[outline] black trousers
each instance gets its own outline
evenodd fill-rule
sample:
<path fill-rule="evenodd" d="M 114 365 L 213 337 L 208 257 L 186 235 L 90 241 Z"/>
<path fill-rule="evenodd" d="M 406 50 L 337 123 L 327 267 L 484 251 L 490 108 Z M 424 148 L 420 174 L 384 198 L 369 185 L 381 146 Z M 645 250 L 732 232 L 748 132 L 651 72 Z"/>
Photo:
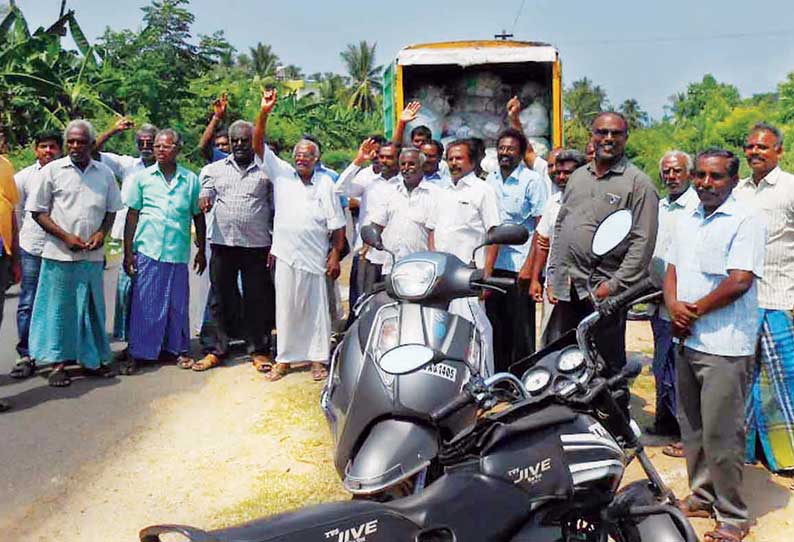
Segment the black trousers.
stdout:
<path fill-rule="evenodd" d="M 486 313 L 493 329 L 493 347 L 495 372 L 506 371 L 513 362 L 531 354 L 535 351 L 535 303 L 529 296 L 527 291 L 520 291 L 517 285 L 507 290 L 506 294 L 491 292 L 489 296 L 485 301 Z M 492 274 L 496 277 L 517 278 L 517 273 L 509 271 L 496 269 Z"/>
<path fill-rule="evenodd" d="M 603 375 L 609 377 L 621 371 L 626 363 L 625 337 L 626 329 L 626 323 L 625 312 L 608 319 L 601 321 L 593 331 L 597 350 L 605 364 Z M 594 312 L 594 306 L 588 298 L 580 299 L 572 286 L 570 294 L 571 301 L 560 300 L 554 307 L 544 335 L 548 344 L 576 327 L 582 319 Z M 618 398 L 618 403 L 628 415 L 629 397 L 628 384 L 622 387 L 623 394 Z"/>
<path fill-rule="evenodd" d="M 248 354 L 270 354 L 270 337 L 275 324 L 275 294 L 272 276 L 267 265 L 269 247 L 253 248 L 228 246 L 211 244 L 210 279 L 215 293 L 210 306 L 211 317 L 215 324 L 208 335 L 205 351 L 221 357 L 228 355 L 229 336 L 240 336 L 239 331 L 230 329 L 228 324 L 235 321 L 235 315 L 230 313 L 239 309 L 237 277 L 241 275 L 242 287 L 242 311 L 244 315 L 242 334 L 246 341 Z"/>

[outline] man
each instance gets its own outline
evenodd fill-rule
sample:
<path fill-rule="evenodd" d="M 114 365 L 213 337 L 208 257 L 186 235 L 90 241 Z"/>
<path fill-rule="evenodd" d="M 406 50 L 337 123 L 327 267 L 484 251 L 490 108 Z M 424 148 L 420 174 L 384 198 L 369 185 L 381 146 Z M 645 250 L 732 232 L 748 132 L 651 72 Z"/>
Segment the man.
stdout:
<path fill-rule="evenodd" d="M 14 170 L 12 165 L 4 156 L 0 156 L 0 282 L 3 286 L 0 290 L 0 326 L 2 322 L 5 298 L 5 285 L 9 283 L 9 279 L 13 276 L 15 283 L 19 281 L 20 270 L 16 252 L 18 244 L 18 235 L 14 210 L 20 198 L 14 180 Z M 0 400 L 0 412 L 10 409 L 11 405 L 6 400 Z"/>
<path fill-rule="evenodd" d="M 441 173 L 440 166 L 444 152 L 444 147 L 442 143 L 436 140 L 431 140 L 423 145 L 419 148 L 426 158 L 423 167 L 425 176 L 424 180 L 437 185 L 442 186 L 451 182 L 448 173 Z"/>
<path fill-rule="evenodd" d="M 755 209 L 766 221 L 768 237 L 765 254 L 764 273 L 758 284 L 760 343 L 758 359 L 753 371 L 746 412 L 746 420 L 748 432 L 746 451 L 748 460 L 754 462 L 760 441 L 764 461 L 773 472 L 794 470 L 794 412 L 791 408 L 794 398 L 794 337 L 791 312 L 794 305 L 794 179 L 794 175 L 780 170 L 779 161 L 784 151 L 782 133 L 777 127 L 764 123 L 758 123 L 751 130 L 744 149 L 752 174 L 739 182 L 734 194 L 738 201 Z"/>
<path fill-rule="evenodd" d="M 662 285 L 667 256 L 678 219 L 691 215 L 700 203 L 698 196 L 690 182 L 693 165 L 691 157 L 681 151 L 674 150 L 666 152 L 660 161 L 659 168 L 661 181 L 668 190 L 668 196 L 660 199 L 657 238 L 656 245 L 652 261 L 652 276 L 656 284 Z M 656 389 L 655 419 L 652 426 L 646 429 L 649 434 L 678 437 L 679 429 L 676 417 L 675 362 L 672 329 L 669 315 L 664 307 L 660 306 L 651 317 L 651 324 L 654 340 L 653 371 Z M 683 449 L 679 441 L 664 448 L 663 453 L 675 457 L 683 457 Z"/>
<path fill-rule="evenodd" d="M 150 124 L 143 124 L 137 131 L 135 135 L 135 142 L 139 152 L 139 156 L 120 155 L 109 152 L 99 152 L 100 161 L 108 166 L 113 171 L 120 182 L 122 195 L 125 190 L 125 185 L 130 183 L 133 177 L 148 167 L 152 166 L 155 162 L 153 146 L 157 128 Z M 131 280 L 123 269 L 119 269 L 117 282 L 113 332 L 114 338 L 123 342 L 128 341 L 130 311 Z M 113 128 L 97 137 L 96 149 L 100 151 L 110 138 L 134 127 L 133 120 L 122 116 L 116 123 Z M 110 233 L 111 240 L 123 241 L 126 218 L 126 208 L 118 212 Z M 122 363 L 128 355 L 126 347 L 118 358 Z"/>
<path fill-rule="evenodd" d="M 34 138 L 34 150 L 36 157 L 36 162 L 20 171 L 14 178 L 19 196 L 16 219 L 19 226 L 19 256 L 22 274 L 21 287 L 17 310 L 17 322 L 18 342 L 16 348 L 19 358 L 9 375 L 13 378 L 20 379 L 32 376 L 35 370 L 35 363 L 29 353 L 29 340 L 30 320 L 38 282 L 41 264 L 41 256 L 46 234 L 24 209 L 28 197 L 33 191 L 40 169 L 61 156 L 62 148 L 62 135 L 56 132 L 42 132 Z"/>
<path fill-rule="evenodd" d="M 421 108 L 420 102 L 416 101 L 412 101 L 407 104 L 401 114 L 392 136 L 392 142 L 402 147 L 405 127 L 416 119 Z M 432 132 L 427 126 L 420 125 L 413 128 L 410 133 L 410 145 L 415 148 L 422 150 L 422 147 L 434 140 Z M 443 156 L 443 145 L 439 157 L 438 169 L 439 173 L 442 178 L 449 178 L 449 168 L 447 163 L 440 158 Z"/>
<path fill-rule="evenodd" d="M 556 184 L 552 182 L 550 174 L 550 169 L 553 153 L 562 149 L 558 147 L 549 152 L 548 161 L 536 154 L 534 149 L 529 141 L 523 159 L 525 164 L 541 177 L 545 181 L 547 192 L 551 197 L 557 190 Z M 511 127 L 523 133 L 523 127 L 520 120 L 521 103 L 515 95 L 507 102 L 508 120 Z"/>
<path fill-rule="evenodd" d="M 181 149 L 181 139 L 178 133 L 170 129 L 163 129 L 156 135 L 154 147 L 157 163 L 135 176 L 125 191 L 125 202 L 128 208 L 124 237 L 124 270 L 132 279 L 129 355 L 121 364 L 122 374 L 135 373 L 137 360 L 158 360 L 162 352 L 174 356 L 179 365 L 192 364 L 188 356 L 190 343 L 188 265 L 191 247 L 191 218 L 195 224 L 198 250 L 193 267 L 200 275 L 206 267 L 205 244 L 205 221 L 198 204 L 200 185 L 197 175 L 177 164 L 176 159 Z"/>
<path fill-rule="evenodd" d="M 198 147 L 202 155 L 209 164 L 226 158 L 231 153 L 229 141 L 228 131 L 220 125 L 225 116 L 228 105 L 228 98 L 225 92 L 212 103 L 213 114 L 198 143 Z"/>
<path fill-rule="evenodd" d="M 581 319 L 592 312 L 595 301 L 601 301 L 642 280 L 647 274 L 656 239 L 658 216 L 658 196 L 650 179 L 625 158 L 625 148 L 628 137 L 628 125 L 622 114 L 603 111 L 592 122 L 591 131 L 596 150 L 595 159 L 570 177 L 563 194 L 554 232 L 554 249 L 550 254 L 549 273 L 552 278 L 547 293 L 551 300 L 559 299 L 547 326 L 547 339 L 551 341 L 577 326 Z M 606 362 L 606 377 L 619 372 L 626 362 L 625 343 L 625 315 L 618 315 L 613 319 L 605 320 L 596 333 L 596 346 Z M 604 258 L 596 258 L 591 252 L 592 237 L 599 223 L 617 209 L 629 209 L 632 215 L 632 228 L 626 240 Z M 624 384 L 619 402 L 628 414 L 629 397 L 628 387 Z M 595 299 L 589 299 L 592 290 Z"/>
<path fill-rule="evenodd" d="M 594 160 L 596 153 L 596 147 L 594 142 L 591 140 L 586 144 L 585 150 L 585 154 L 588 164 Z"/>
<path fill-rule="evenodd" d="M 266 171 L 273 181 L 277 208 L 275 216 L 273 254 L 276 259 L 275 273 L 278 341 L 277 363 L 266 377 L 269 381 L 277 381 L 287 374 L 291 364 L 310 362 L 312 379 L 319 382 L 326 378 L 331 332 L 326 276 L 337 279 L 340 271 L 340 256 L 344 243 L 345 221 L 339 198 L 335 191 L 333 182 L 327 175 L 315 171 L 319 153 L 314 142 L 302 140 L 295 147 L 293 154 L 295 163 L 294 167 L 276 156 L 264 143 L 268 118 L 277 100 L 276 90 L 267 90 L 263 92 L 256 128 L 256 149 L 263 149 L 261 158 Z"/>
<path fill-rule="evenodd" d="M 668 264 L 664 287 L 665 303 L 671 317 L 673 333 L 680 341 L 675 363 L 678 398 L 678 415 L 690 487 L 692 494 L 678 505 L 686 515 L 696 517 L 716 516 L 716 527 L 705 535 L 705 541 L 739 541 L 747 534 L 749 525 L 748 510 L 741 494 L 745 439 L 744 412 L 748 370 L 752 363 L 757 341 L 757 279 L 763 277 L 765 233 L 763 221 L 751 207 L 740 205 L 731 194 L 738 181 L 739 159 L 728 151 L 713 149 L 700 153 L 696 158 L 695 187 L 701 203 L 692 214 L 680 217 L 667 256 Z"/>
<path fill-rule="evenodd" d="M 435 227 L 436 195 L 438 187 L 424 180 L 423 165 L 426 157 L 416 148 L 405 148 L 400 153 L 399 162 L 402 181 L 388 186 L 388 193 L 384 192 L 383 201 L 372 213 L 370 220 L 382 230 L 384 247 L 394 253 L 396 261 L 413 253 L 434 249 L 433 232 Z M 383 267 L 383 274 L 389 274 L 393 265 L 389 256 Z"/>
<path fill-rule="evenodd" d="M 523 158 L 529 144 L 522 132 L 509 127 L 500 133 L 497 139 L 497 154 L 499 169 L 488 174 L 486 182 L 495 190 L 501 208 L 501 222 L 520 225 L 528 231 L 528 241 L 520 246 L 508 245 L 497 247 L 498 254 L 493 275 L 515 279 L 528 256 L 534 231 L 547 199 L 547 193 L 544 181 L 538 174 L 524 165 Z M 494 329 L 494 350 L 495 368 L 497 372 L 506 371 L 511 363 L 535 352 L 535 301 L 516 285 L 503 294 L 488 293 L 485 303 L 488 317 Z"/>
<path fill-rule="evenodd" d="M 25 208 L 48 235 L 43 248 L 40 277 L 30 325 L 30 353 L 39 365 L 54 365 L 47 379 L 52 387 L 70 386 L 71 380 L 65 369 L 67 361 L 76 360 L 89 375 L 112 378 L 115 374 L 108 364 L 111 353 L 105 329 L 105 304 L 103 288 L 103 245 L 115 218 L 115 213 L 123 208 L 119 191 L 113 172 L 103 164 L 90 158 L 96 139 L 94 128 L 85 120 L 73 120 L 67 125 L 64 135 L 68 156 L 52 162 L 41 170 L 39 182 L 29 197 Z"/>
<path fill-rule="evenodd" d="M 552 177 L 557 189 L 547 200 L 533 237 L 533 246 L 519 276 L 519 280 L 525 275 L 528 267 L 530 279 L 529 294 L 536 303 L 543 303 L 543 320 L 541 324 L 541 343 L 544 347 L 547 343 L 545 331 L 554 306 L 543 293 L 542 275 L 546 274 L 546 283 L 550 282 L 546 267 L 549 253 L 552 247 L 554 227 L 561 206 L 560 201 L 568 181 L 574 171 L 585 164 L 585 157 L 581 152 L 572 149 L 566 150 L 558 149 L 550 153 L 549 164 Z"/>
<path fill-rule="evenodd" d="M 501 218 L 497 194 L 489 183 L 481 182 L 474 172 L 473 151 L 469 140 L 455 140 L 448 145 L 446 158 L 450 168 L 451 182 L 448 186 L 442 187 L 438 193 L 438 207 L 434 237 L 436 250 L 453 254 L 466 263 L 472 260 L 472 251 L 484 241 L 489 230 L 500 223 Z M 493 365 L 492 328 L 481 302 L 474 298 L 453 300 L 449 310 L 474 322 L 483 340 L 483 354 L 487 365 L 492 371 Z M 478 250 L 474 258 L 477 266 L 482 269 L 485 276 L 491 276 L 497 256 L 496 247 Z"/>
<path fill-rule="evenodd" d="M 234 320 L 230 310 L 235 310 L 238 275 L 242 278 L 242 309 L 244 316 L 244 335 L 254 367 L 261 372 L 269 372 L 271 365 L 271 335 L 275 319 L 275 295 L 268 263 L 272 241 L 273 187 L 270 176 L 263 166 L 255 159 L 252 123 L 237 120 L 229 129 L 233 154 L 222 160 L 205 166 L 200 172 L 201 190 L 200 206 L 205 213 L 214 209 L 214 222 L 211 239 L 210 279 L 216 295 L 211 306 L 211 317 L 215 324 L 205 346 L 205 356 L 190 367 L 195 371 L 203 371 L 219 365 L 229 352 L 229 339 L 233 332 L 228 326 Z"/>

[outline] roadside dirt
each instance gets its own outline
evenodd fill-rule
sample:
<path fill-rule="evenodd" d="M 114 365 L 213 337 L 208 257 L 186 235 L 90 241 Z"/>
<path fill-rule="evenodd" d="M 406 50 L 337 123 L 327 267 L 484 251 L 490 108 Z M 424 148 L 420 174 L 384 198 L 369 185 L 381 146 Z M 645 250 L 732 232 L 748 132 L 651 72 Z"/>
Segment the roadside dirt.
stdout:
<path fill-rule="evenodd" d="M 329 435 L 317 404 L 320 388 L 305 371 L 292 374 L 279 383 L 268 384 L 246 363 L 209 371 L 206 385 L 199 392 L 168 397 L 149 406 L 152 413 L 147 429 L 119 444 L 113 455 L 79 470 L 62 484 L 60 493 L 39 501 L 0 527 L 3 539 L 18 542 L 113 542 L 136 541 L 139 528 L 156 523 L 180 523 L 210 528 L 226 525 L 316 502 L 345 499 L 331 464 Z M 768 542 L 794 539 L 794 504 L 790 480 L 770 475 L 764 468 L 746 467 L 745 492 L 757 523 L 747 540 L 754 542 Z M 649 440 L 649 452 L 654 463 L 679 496 L 686 495 L 687 482 L 684 461 L 661 455 L 662 441 Z M 634 413 L 641 425 L 647 425 L 653 417 L 653 379 L 645 372 L 635 383 Z M 630 323 L 628 340 L 629 350 L 647 357 L 652 349 L 647 323 Z M 697 519 L 695 525 L 701 537 L 711 523 Z M 640 476 L 637 464 L 630 466 L 627 482 Z"/>

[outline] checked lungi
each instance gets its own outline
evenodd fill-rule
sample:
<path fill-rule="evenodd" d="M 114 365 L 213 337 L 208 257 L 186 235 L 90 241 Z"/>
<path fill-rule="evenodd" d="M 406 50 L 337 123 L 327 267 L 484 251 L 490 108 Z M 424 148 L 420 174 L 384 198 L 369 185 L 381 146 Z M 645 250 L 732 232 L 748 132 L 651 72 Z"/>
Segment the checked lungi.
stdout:
<path fill-rule="evenodd" d="M 189 304 L 188 265 L 184 263 L 170 263 L 158 261 L 139 253 L 135 255 L 136 271 L 132 284 L 129 338 L 129 352 L 131 357 L 142 360 L 157 360 L 161 352 L 179 355 L 187 353 L 189 349 Z"/>
<path fill-rule="evenodd" d="M 130 308 L 130 303 L 132 286 L 132 282 L 129 276 L 127 275 L 122 266 L 119 270 L 117 282 L 114 316 L 113 337 L 120 341 L 127 342 L 129 338 Z"/>
<path fill-rule="evenodd" d="M 791 312 L 783 310 L 759 309 L 760 332 L 759 353 L 753 372 L 746 405 L 747 442 L 746 449 L 746 457 L 749 462 L 755 462 L 757 446 L 759 440 L 766 461 L 771 471 L 794 469 L 794 328 Z"/>
<path fill-rule="evenodd" d="M 95 369 L 111 358 L 111 352 L 105 328 L 105 303 L 103 289 L 103 262 L 77 261 L 68 262 L 43 258 L 31 322 L 29 343 L 31 355 L 39 366 L 70 361 L 76 361 L 86 368 Z"/>

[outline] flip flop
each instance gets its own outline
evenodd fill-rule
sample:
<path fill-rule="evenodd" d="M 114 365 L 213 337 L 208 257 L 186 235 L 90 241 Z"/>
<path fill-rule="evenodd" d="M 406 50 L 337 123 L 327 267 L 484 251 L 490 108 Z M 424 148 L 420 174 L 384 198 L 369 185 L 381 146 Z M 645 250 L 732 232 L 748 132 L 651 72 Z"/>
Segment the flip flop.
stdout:
<path fill-rule="evenodd" d="M 679 442 L 664 447 L 662 450 L 662 454 L 670 457 L 679 458 L 684 458 L 685 456 L 683 445 Z"/>
<path fill-rule="evenodd" d="M 196 363 L 194 359 L 188 356 L 181 355 L 177 357 L 176 364 L 179 368 L 187 370 L 192 368 Z"/>
<path fill-rule="evenodd" d="M 202 372 L 217 366 L 221 365 L 221 359 L 217 356 L 213 354 L 207 354 L 205 357 L 199 360 L 192 364 L 191 368 L 193 371 Z"/>
<path fill-rule="evenodd" d="M 48 384 L 53 387 L 67 387 L 72 383 L 71 379 L 66 372 L 65 367 L 61 366 L 57 367 L 51 371 L 48 377 Z"/>
<path fill-rule="evenodd" d="M 740 542 L 746 537 L 749 532 L 749 527 L 740 527 L 722 522 L 717 522 L 714 529 L 705 533 L 704 536 L 704 542 Z"/>
<path fill-rule="evenodd" d="M 283 363 L 277 363 L 272 366 L 271 371 L 264 375 L 264 379 L 269 382 L 274 382 L 280 380 L 288 374 L 290 368 L 289 364 Z"/>
<path fill-rule="evenodd" d="M 697 502 L 694 497 L 691 495 L 678 502 L 678 508 L 686 517 L 703 518 L 709 518 L 713 517 L 713 510 L 710 506 Z"/>
<path fill-rule="evenodd" d="M 270 357 L 266 355 L 260 354 L 256 354 L 252 356 L 252 364 L 257 371 L 261 373 L 267 373 L 271 371 L 274 364 Z"/>
<path fill-rule="evenodd" d="M 325 380 L 328 376 L 328 372 L 325 366 L 319 367 L 313 367 L 311 370 L 311 374 L 313 381 L 317 382 Z"/>
<path fill-rule="evenodd" d="M 136 373 L 138 368 L 136 360 L 128 355 L 124 358 L 119 361 L 119 373 L 122 375 L 128 376 Z"/>
<path fill-rule="evenodd" d="M 118 374 L 111 366 L 107 365 L 100 365 L 100 367 L 96 369 L 83 368 L 83 372 L 88 376 L 100 378 L 115 378 Z"/>
<path fill-rule="evenodd" d="M 33 361 L 28 357 L 24 357 L 17 361 L 15 365 L 12 369 L 9 374 L 11 378 L 18 379 L 24 379 L 29 377 L 33 375 L 35 371 L 35 365 Z"/>

